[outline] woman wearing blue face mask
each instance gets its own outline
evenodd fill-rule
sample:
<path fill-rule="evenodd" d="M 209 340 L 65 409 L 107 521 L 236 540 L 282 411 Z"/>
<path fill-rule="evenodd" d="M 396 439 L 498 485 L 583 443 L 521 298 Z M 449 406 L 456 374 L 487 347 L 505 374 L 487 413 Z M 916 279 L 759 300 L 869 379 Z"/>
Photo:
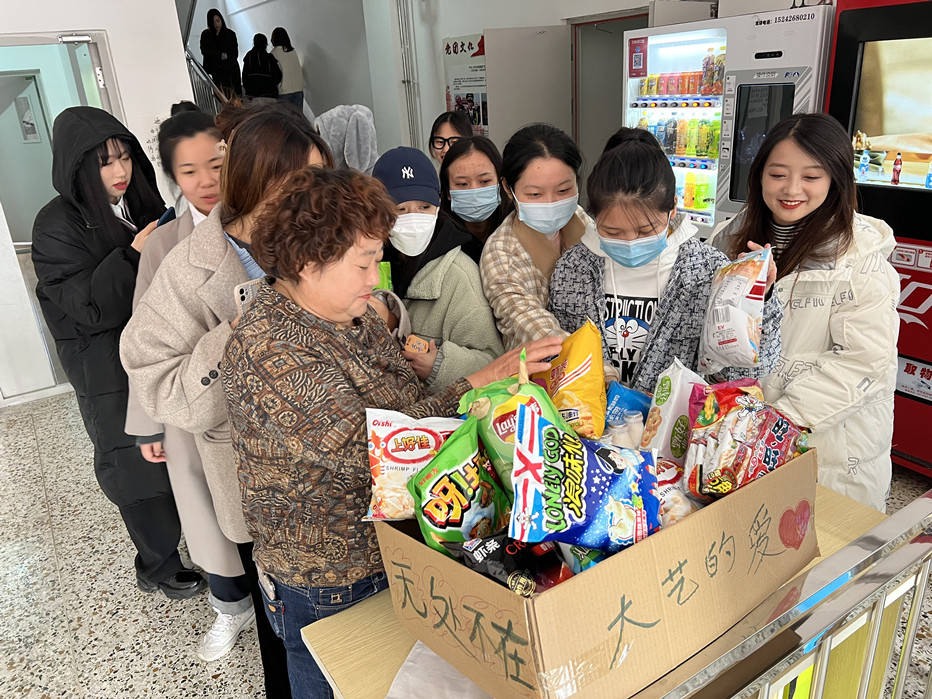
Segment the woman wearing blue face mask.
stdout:
<path fill-rule="evenodd" d="M 589 317 L 598 323 L 602 331 L 604 357 L 622 383 L 641 391 L 652 392 L 659 374 L 677 357 L 689 368 L 697 371 L 699 343 L 714 270 L 729 260 L 724 254 L 696 238 L 697 227 L 676 210 L 676 186 L 673 170 L 655 138 L 645 130 L 624 128 L 615 133 L 586 182 L 593 221 L 580 242 L 559 259 L 551 279 L 549 308 L 566 332 L 576 331 Z M 758 377 L 770 373 L 779 355 L 779 329 L 783 311 L 775 295 L 766 301 L 759 368 L 755 369 L 725 369 L 723 378 Z M 777 273 L 773 265 L 768 280 L 768 293 Z"/>
<path fill-rule="evenodd" d="M 506 194 L 513 199 L 517 210 L 507 216 L 485 245 L 480 263 L 483 290 L 492 308 L 506 348 L 510 349 L 528 341 L 562 333 L 559 322 L 547 309 L 550 283 L 555 264 L 561 255 L 580 240 L 591 220 L 578 203 L 577 179 L 582 157 L 575 143 L 561 130 L 546 124 L 534 124 L 521 129 L 510 138 L 504 149 L 502 177 Z"/>
<path fill-rule="evenodd" d="M 473 136 L 459 140 L 449 149 L 440 167 L 441 209 L 472 236 L 472 240 L 462 246 L 463 251 L 478 264 L 485 242 L 513 209 L 511 198 L 507 195 L 502 182 L 502 157 L 492 140 L 482 136 Z"/>

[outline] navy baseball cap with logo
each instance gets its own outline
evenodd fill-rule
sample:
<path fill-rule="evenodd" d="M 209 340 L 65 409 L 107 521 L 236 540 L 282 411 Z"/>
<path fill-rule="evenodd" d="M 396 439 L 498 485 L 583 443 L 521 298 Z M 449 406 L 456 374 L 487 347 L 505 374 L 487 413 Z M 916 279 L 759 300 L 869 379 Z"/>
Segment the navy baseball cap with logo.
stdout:
<path fill-rule="evenodd" d="M 423 201 L 436 206 L 440 206 L 440 183 L 433 165 L 427 155 L 415 148 L 401 146 L 390 150 L 383 154 L 375 164 L 372 175 L 382 182 L 389 194 L 398 204 L 408 201 Z"/>

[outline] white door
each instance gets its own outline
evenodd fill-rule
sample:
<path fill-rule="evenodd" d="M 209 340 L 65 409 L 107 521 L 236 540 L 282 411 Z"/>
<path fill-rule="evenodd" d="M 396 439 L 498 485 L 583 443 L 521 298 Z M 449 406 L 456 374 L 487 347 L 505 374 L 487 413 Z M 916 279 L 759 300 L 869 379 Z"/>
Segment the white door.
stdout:
<path fill-rule="evenodd" d="M 501 150 L 512 134 L 522 127 L 535 122 L 547 122 L 572 134 L 572 64 L 569 26 L 544 26 L 544 27 L 485 29 L 486 67 L 488 96 L 489 136 Z"/>

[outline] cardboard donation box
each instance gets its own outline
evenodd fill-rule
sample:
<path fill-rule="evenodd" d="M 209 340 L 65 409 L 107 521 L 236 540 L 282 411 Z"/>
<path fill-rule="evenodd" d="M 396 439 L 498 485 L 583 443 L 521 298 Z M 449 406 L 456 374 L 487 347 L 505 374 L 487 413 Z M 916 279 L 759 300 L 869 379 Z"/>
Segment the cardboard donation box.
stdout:
<path fill-rule="evenodd" d="M 775 471 L 543 593 L 525 598 L 423 544 L 415 521 L 375 524 L 396 614 L 403 626 L 482 688 L 496 697 L 624 697 L 634 694 L 713 641 L 818 555 L 815 527 L 816 454 L 812 450 Z"/>

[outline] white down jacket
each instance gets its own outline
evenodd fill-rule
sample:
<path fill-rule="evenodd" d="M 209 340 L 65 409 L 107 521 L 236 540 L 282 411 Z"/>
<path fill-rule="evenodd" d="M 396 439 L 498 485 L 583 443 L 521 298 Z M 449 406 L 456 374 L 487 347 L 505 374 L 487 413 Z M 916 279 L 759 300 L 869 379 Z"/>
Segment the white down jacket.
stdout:
<path fill-rule="evenodd" d="M 766 400 L 793 421 L 812 430 L 811 444 L 818 449 L 820 484 L 883 512 L 890 486 L 894 394 L 897 371 L 897 345 L 899 322 L 896 307 L 899 294 L 899 278 L 888 259 L 895 245 L 892 229 L 883 221 L 855 213 L 853 242 L 848 251 L 833 263 L 803 267 L 780 280 L 775 287 L 784 306 L 781 356 L 773 373 L 762 381 Z M 725 250 L 729 235 L 738 229 L 732 220 L 715 239 L 715 246 Z"/>

